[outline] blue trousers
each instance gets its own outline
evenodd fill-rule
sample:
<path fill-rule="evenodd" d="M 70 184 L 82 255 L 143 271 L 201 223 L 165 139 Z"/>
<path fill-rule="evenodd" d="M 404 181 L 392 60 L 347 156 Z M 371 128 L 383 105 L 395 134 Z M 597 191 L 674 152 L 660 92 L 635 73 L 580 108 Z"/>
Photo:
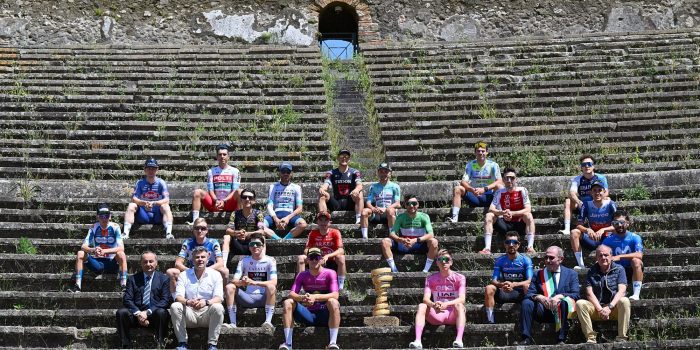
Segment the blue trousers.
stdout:
<path fill-rule="evenodd" d="M 526 297 L 521 304 L 520 327 L 523 339 L 528 338 L 532 338 L 531 331 L 533 318 L 540 323 L 554 323 L 555 321 L 554 315 L 550 310 L 546 309 L 542 303 L 536 302 Z M 561 328 L 557 336 L 557 341 L 566 341 L 569 325 L 567 317 L 563 317 L 561 321 Z M 568 305 L 566 301 L 562 300 L 558 306 L 560 310 L 564 310 L 563 314 L 566 315 L 568 311 Z"/>

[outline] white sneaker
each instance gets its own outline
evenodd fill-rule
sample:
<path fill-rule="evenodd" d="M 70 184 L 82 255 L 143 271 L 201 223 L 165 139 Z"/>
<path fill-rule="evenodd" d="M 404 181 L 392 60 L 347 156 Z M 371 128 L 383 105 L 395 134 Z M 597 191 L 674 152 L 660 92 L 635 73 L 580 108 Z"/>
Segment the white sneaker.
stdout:
<path fill-rule="evenodd" d="M 175 238 L 173 234 L 171 233 L 167 234 L 166 234 L 165 238 L 168 239 L 173 239 Z"/>
<path fill-rule="evenodd" d="M 237 328 L 237 325 L 235 324 L 227 323 L 223 323 L 221 326 L 221 328 L 226 329 L 233 329 Z"/>
<path fill-rule="evenodd" d="M 453 348 L 464 348 L 463 343 L 464 342 L 460 341 L 455 340 L 452 345 Z"/>
<path fill-rule="evenodd" d="M 578 265 L 575 265 L 574 268 L 574 270 L 582 270 L 586 268 L 584 267 L 582 267 Z"/>
<path fill-rule="evenodd" d="M 640 300 L 640 297 L 635 295 L 633 295 L 627 298 L 630 300 L 636 301 Z"/>
<path fill-rule="evenodd" d="M 448 217 L 445 222 L 456 223 L 458 222 L 458 218 L 452 217 Z"/>
<path fill-rule="evenodd" d="M 337 344 L 333 343 L 331 344 L 329 344 L 326 348 L 326 349 L 331 350 L 340 350 L 340 348 Z"/>
<path fill-rule="evenodd" d="M 129 237 L 129 233 L 123 233 L 122 236 L 122 240 L 128 239 Z"/>
<path fill-rule="evenodd" d="M 267 332 L 270 333 L 274 332 L 275 328 L 273 324 L 269 322 L 264 322 L 261 326 L 262 329 Z"/>
<path fill-rule="evenodd" d="M 422 343 L 417 341 L 410 342 L 408 347 L 412 349 L 423 349 Z"/>
<path fill-rule="evenodd" d="M 282 343 L 278 348 L 278 350 L 292 350 L 292 346 L 285 343 Z"/>
<path fill-rule="evenodd" d="M 361 222 L 361 217 L 356 217 L 355 225 L 356 224 L 360 224 Z"/>
<path fill-rule="evenodd" d="M 558 231 L 559 234 L 568 235 L 570 235 L 570 232 L 568 232 L 564 229 L 562 229 Z"/>

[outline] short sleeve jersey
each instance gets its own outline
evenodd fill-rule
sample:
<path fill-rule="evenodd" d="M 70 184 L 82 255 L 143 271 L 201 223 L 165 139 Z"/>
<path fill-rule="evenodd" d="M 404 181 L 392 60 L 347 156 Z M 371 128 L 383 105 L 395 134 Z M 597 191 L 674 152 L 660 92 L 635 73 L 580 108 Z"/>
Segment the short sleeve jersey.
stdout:
<path fill-rule="evenodd" d="M 234 279 L 239 279 L 243 276 L 247 276 L 249 279 L 262 282 L 271 280 L 273 278 L 277 278 L 277 273 L 276 260 L 273 258 L 268 256 L 264 256 L 259 260 L 252 259 L 252 256 L 246 256 L 239 261 L 234 275 Z M 250 285 L 246 287 L 246 292 L 249 294 L 264 294 L 267 287 Z"/>
<path fill-rule="evenodd" d="M 297 206 L 301 206 L 303 204 L 302 199 L 302 191 L 299 185 L 291 183 L 284 185 L 278 182 L 270 186 L 267 204 L 273 204 L 274 212 L 293 212 Z"/>
<path fill-rule="evenodd" d="M 638 252 L 643 252 L 643 247 L 642 238 L 638 234 L 628 231 L 622 239 L 619 235 L 613 233 L 603 240 L 603 244 L 611 248 L 613 256 Z M 622 259 L 616 262 L 624 267 L 629 267 L 631 264 L 631 260 L 627 259 Z"/>
<path fill-rule="evenodd" d="M 451 271 L 447 277 L 442 277 L 439 272 L 433 274 L 427 277 L 425 282 L 424 293 L 431 293 L 433 302 L 445 302 L 457 299 L 460 295 L 464 295 L 466 292 L 466 279 L 464 275 Z"/>
<path fill-rule="evenodd" d="M 390 231 L 398 234 L 399 236 L 404 237 L 417 238 L 429 233 L 433 233 L 433 230 L 429 216 L 422 212 L 417 212 L 415 217 L 412 218 L 405 212 L 399 215 L 398 215 L 394 224 Z"/>
<path fill-rule="evenodd" d="M 494 269 L 492 279 L 501 282 L 509 281 L 514 282 L 520 282 L 532 279 L 533 273 L 533 266 L 532 261 L 528 256 L 518 253 L 515 259 L 511 260 L 506 253 L 495 260 Z M 518 289 L 522 291 L 522 286 L 515 289 Z"/>
<path fill-rule="evenodd" d="M 392 204 L 400 200 L 401 193 L 399 185 L 393 182 L 389 181 L 384 185 L 378 182 L 371 185 L 369 191 L 367 199 L 370 203 L 373 203 L 376 207 L 383 208 L 389 207 Z"/>
<path fill-rule="evenodd" d="M 178 255 L 179 257 L 184 258 L 188 267 L 193 266 L 192 255 L 193 250 L 198 246 L 202 246 L 206 248 L 210 253 L 209 260 L 206 266 L 210 266 L 216 263 L 216 257 L 223 257 L 219 242 L 215 239 L 209 238 L 205 238 L 205 241 L 201 245 L 197 243 L 195 238 L 187 238 L 183 243 L 180 251 Z"/>
<path fill-rule="evenodd" d="M 505 187 L 495 192 L 492 204 L 499 210 L 504 210 L 508 209 L 512 211 L 516 211 L 521 210 L 530 205 L 529 196 L 527 189 L 523 187 L 517 186 L 512 191 L 508 191 Z M 522 217 L 514 217 L 509 221 L 518 222 L 522 220 Z"/>
<path fill-rule="evenodd" d="M 614 201 L 605 198 L 600 208 L 596 207 L 593 201 L 585 201 L 579 212 L 578 223 L 580 225 L 584 225 L 586 221 L 587 221 L 591 229 L 596 231 L 602 228 L 610 226 L 615 212 L 617 209 Z"/>
<path fill-rule="evenodd" d="M 157 201 L 163 199 L 169 198 L 169 194 L 167 185 L 164 180 L 156 176 L 154 183 L 149 183 L 146 177 L 144 177 L 137 182 L 134 189 L 134 197 L 146 201 Z"/>
<path fill-rule="evenodd" d="M 240 172 L 236 167 L 228 166 L 223 169 L 218 166 L 208 170 L 207 185 L 207 189 L 210 191 L 214 191 L 217 200 L 223 200 L 233 191 L 240 187 Z"/>
<path fill-rule="evenodd" d="M 229 222 L 228 227 L 237 230 L 245 230 L 250 232 L 258 230 L 259 225 L 262 225 L 264 221 L 264 217 L 263 212 L 257 209 L 253 209 L 250 215 L 246 217 L 241 209 L 235 211 Z"/>
<path fill-rule="evenodd" d="M 487 158 L 484 165 L 481 167 L 475 159 L 467 163 L 462 180 L 467 182 L 473 187 L 483 187 L 491 184 L 501 178 L 501 173 L 499 165 L 495 162 Z"/>
<path fill-rule="evenodd" d="M 102 228 L 99 222 L 96 222 L 88 231 L 87 235 L 82 244 L 92 247 L 99 247 L 103 249 L 111 249 L 119 246 L 123 246 L 123 242 L 119 225 L 110 221 L 106 228 Z M 104 257 L 108 259 L 113 259 L 116 254 L 109 254 Z"/>
<path fill-rule="evenodd" d="M 295 293 L 299 294 L 303 289 L 305 293 L 314 294 L 326 294 L 336 292 L 338 292 L 337 274 L 334 270 L 322 267 L 318 276 L 313 276 L 309 270 L 303 271 L 297 275 L 291 289 Z M 311 312 L 327 309 L 325 303 L 319 302 L 317 301 L 307 309 Z"/>
<path fill-rule="evenodd" d="M 334 198 L 346 197 L 350 196 L 350 192 L 354 190 L 357 184 L 361 184 L 361 175 L 360 171 L 349 167 L 346 172 L 341 172 L 338 168 L 327 171 L 324 178 L 324 183 L 329 185 L 333 190 Z"/>
<path fill-rule="evenodd" d="M 590 192 L 591 188 L 591 183 L 595 180 L 600 181 L 605 189 L 608 190 L 608 184 L 607 180 L 605 176 L 601 174 L 594 174 L 592 178 L 590 179 L 585 178 L 583 175 L 578 175 L 572 179 L 569 191 L 572 192 L 577 192 L 578 196 L 581 201 L 589 201 L 593 199 Z"/>
<path fill-rule="evenodd" d="M 338 249 L 343 247 L 343 245 L 340 231 L 333 228 L 329 228 L 326 235 L 322 235 L 318 229 L 311 230 L 307 240 L 306 247 L 307 249 L 315 247 L 319 248 L 324 256 L 328 254 L 332 253 Z"/>

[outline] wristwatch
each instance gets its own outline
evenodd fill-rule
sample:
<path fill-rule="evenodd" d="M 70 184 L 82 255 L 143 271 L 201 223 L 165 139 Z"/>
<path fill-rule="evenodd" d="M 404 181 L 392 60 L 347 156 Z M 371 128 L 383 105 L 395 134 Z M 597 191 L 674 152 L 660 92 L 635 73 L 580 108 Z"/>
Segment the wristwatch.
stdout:
<path fill-rule="evenodd" d="M 206 306 L 210 306 L 210 301 L 208 300 L 206 300 L 205 303 Z"/>
<path fill-rule="evenodd" d="M 488 192 L 489 190 L 488 186 L 484 186 L 483 188 L 484 192 Z"/>

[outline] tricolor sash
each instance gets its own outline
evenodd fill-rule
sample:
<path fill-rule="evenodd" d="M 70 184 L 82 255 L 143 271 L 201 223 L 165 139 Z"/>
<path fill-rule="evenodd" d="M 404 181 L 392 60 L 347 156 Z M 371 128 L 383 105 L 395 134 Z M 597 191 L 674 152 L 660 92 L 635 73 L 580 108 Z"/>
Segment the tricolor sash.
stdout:
<path fill-rule="evenodd" d="M 552 297 L 556 295 L 555 280 L 552 272 L 545 268 L 539 271 L 538 276 L 542 291 L 544 296 L 548 298 Z M 573 318 L 573 314 L 575 311 L 575 302 L 571 297 L 565 296 L 562 300 L 566 301 L 567 305 L 567 312 L 566 317 L 569 319 Z M 552 311 L 554 315 L 555 321 L 556 330 L 559 331 L 561 327 L 561 320 L 563 316 L 561 307 L 557 307 L 557 311 Z"/>

